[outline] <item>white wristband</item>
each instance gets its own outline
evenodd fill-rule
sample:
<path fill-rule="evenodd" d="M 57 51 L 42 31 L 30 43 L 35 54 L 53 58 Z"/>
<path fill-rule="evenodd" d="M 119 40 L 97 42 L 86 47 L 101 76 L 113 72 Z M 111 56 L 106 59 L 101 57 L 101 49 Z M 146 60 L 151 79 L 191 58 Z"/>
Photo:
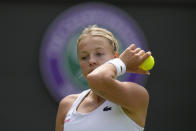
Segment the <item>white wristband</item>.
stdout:
<path fill-rule="evenodd" d="M 123 75 L 126 71 L 126 66 L 123 61 L 119 58 L 116 58 L 112 59 L 106 62 L 105 64 L 110 63 L 114 65 L 116 69 L 117 73 L 117 76 Z"/>

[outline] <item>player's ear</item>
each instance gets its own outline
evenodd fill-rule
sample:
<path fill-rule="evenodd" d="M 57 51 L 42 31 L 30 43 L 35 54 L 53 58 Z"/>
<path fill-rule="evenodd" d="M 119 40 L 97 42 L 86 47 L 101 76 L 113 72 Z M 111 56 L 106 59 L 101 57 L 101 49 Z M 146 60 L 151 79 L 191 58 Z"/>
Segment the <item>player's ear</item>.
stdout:
<path fill-rule="evenodd" d="M 114 58 L 118 58 L 119 57 L 119 53 L 116 51 L 114 55 Z"/>

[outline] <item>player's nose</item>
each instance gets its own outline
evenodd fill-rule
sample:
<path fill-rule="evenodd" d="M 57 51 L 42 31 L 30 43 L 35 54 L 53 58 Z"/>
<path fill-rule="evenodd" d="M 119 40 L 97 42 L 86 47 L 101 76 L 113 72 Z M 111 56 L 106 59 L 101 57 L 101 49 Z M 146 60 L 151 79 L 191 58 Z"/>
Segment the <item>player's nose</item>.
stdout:
<path fill-rule="evenodd" d="M 96 59 L 92 56 L 90 56 L 89 61 L 89 66 L 95 66 L 97 63 Z"/>

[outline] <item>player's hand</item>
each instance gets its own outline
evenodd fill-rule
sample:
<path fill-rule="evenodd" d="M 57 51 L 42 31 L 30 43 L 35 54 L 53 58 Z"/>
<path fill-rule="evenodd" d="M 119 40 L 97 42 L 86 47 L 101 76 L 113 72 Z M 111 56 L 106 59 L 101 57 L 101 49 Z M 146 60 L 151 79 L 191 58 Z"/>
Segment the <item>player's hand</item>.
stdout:
<path fill-rule="evenodd" d="M 147 74 L 149 75 L 149 71 L 145 71 L 138 67 L 145 61 L 143 60 L 147 59 L 151 54 L 151 52 L 147 51 L 149 52 L 146 52 L 143 50 L 139 48 L 138 47 L 137 49 L 135 44 L 131 44 L 119 57 L 125 64 L 127 69 L 125 70 L 128 72 L 134 73 Z"/>

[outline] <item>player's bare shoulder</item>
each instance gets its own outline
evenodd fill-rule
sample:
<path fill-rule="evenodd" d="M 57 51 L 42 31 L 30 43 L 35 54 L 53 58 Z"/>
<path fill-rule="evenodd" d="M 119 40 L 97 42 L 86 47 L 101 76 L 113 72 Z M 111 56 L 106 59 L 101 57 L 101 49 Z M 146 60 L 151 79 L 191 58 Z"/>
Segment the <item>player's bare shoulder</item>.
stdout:
<path fill-rule="evenodd" d="M 73 95 L 69 95 L 65 97 L 60 101 L 59 106 L 59 107 L 63 107 L 66 111 L 68 109 L 69 111 L 69 109 L 77 98 L 78 98 L 79 94 L 71 94 Z"/>
<path fill-rule="evenodd" d="M 56 121 L 56 131 L 57 131 L 64 130 L 62 129 L 65 117 L 72 105 L 79 95 L 80 94 L 72 94 L 74 95 L 69 95 L 65 97 L 60 101 L 57 114 Z"/>
<path fill-rule="evenodd" d="M 63 117 L 63 119 L 64 119 L 69 110 L 76 99 L 78 98 L 79 94 L 71 94 L 73 95 L 69 95 L 65 97 L 60 101 L 58 109 L 58 116 Z"/>

